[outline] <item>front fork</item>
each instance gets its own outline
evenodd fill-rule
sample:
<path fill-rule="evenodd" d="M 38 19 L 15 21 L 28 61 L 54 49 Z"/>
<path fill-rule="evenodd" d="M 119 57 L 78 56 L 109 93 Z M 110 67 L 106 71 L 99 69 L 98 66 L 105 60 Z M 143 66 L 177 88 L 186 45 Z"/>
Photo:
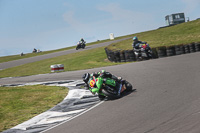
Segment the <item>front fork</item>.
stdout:
<path fill-rule="evenodd" d="M 119 96 L 122 90 L 122 84 L 120 84 L 120 87 L 118 91 L 118 94 Z"/>

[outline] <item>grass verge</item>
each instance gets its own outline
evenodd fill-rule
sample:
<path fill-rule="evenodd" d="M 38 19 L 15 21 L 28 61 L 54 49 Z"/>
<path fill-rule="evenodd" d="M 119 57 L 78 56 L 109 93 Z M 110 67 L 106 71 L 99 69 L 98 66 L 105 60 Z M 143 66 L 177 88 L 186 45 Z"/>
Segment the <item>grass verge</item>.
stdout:
<path fill-rule="evenodd" d="M 47 86 L 37 85 L 36 86 L 32 86 L 14 87 L 0 87 L 0 132 L 15 126 L 43 112 L 53 107 L 64 99 L 68 92 L 68 89 L 64 87 Z"/>
<path fill-rule="evenodd" d="M 28 53 L 23 56 L 20 56 L 20 54 L 18 55 L 4 56 L 0 57 L 0 63 L 6 62 L 14 60 L 22 59 L 36 56 L 47 54 L 56 52 L 72 49 L 76 47 L 74 46 L 70 47 L 54 50 L 49 51 L 45 51 L 38 53 Z"/>
<path fill-rule="evenodd" d="M 79 52 L 61 56 L 53 58 L 40 61 L 22 65 L 20 66 L 10 68 L 6 69 L 0 71 L 0 78 L 7 77 L 27 76 L 30 75 L 41 74 L 50 73 L 50 66 L 54 64 L 64 64 L 65 70 L 63 71 L 67 71 L 82 70 L 87 69 L 100 67 L 114 65 L 121 64 L 119 63 L 113 63 L 106 60 L 107 57 L 105 53 L 104 47 L 99 47 L 101 48 L 97 48 L 85 51 L 81 51 Z"/>
<path fill-rule="evenodd" d="M 6 62 L 10 61 L 15 60 L 26 58 L 37 56 L 51 53 L 62 51 L 71 49 L 75 49 L 76 46 L 70 46 L 72 47 L 68 47 L 54 50 L 49 51 L 45 51 L 38 53 L 28 53 L 23 56 L 20 56 L 20 52 L 19 55 L 4 56 L 0 57 L 0 63 Z M 86 46 L 94 45 L 97 44 L 112 41 L 109 39 L 105 39 L 107 40 L 100 40 L 95 42 L 87 43 Z M 126 36 L 116 37 L 115 40 L 125 38 L 129 36 L 130 35 Z"/>

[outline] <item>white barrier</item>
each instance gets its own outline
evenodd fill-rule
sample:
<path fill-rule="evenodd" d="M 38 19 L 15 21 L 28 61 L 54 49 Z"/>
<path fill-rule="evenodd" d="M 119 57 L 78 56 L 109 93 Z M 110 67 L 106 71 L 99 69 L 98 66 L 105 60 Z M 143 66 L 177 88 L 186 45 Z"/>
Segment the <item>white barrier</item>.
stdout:
<path fill-rule="evenodd" d="M 112 33 L 109 34 L 110 40 L 114 40 L 114 34 Z"/>
<path fill-rule="evenodd" d="M 51 65 L 50 68 L 51 68 L 51 72 L 55 72 L 58 71 L 58 66 L 56 65 Z"/>
<path fill-rule="evenodd" d="M 51 70 L 51 72 L 64 71 L 64 65 L 62 64 L 55 64 L 57 65 L 52 65 L 50 66 Z"/>
<path fill-rule="evenodd" d="M 64 65 L 62 64 L 57 64 L 59 72 L 60 71 L 64 71 Z"/>

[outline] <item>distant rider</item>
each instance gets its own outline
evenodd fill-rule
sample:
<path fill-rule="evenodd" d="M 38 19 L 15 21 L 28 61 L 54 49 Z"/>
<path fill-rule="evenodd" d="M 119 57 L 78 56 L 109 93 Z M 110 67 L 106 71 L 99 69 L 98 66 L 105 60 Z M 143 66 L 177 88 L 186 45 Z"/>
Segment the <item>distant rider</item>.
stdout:
<path fill-rule="evenodd" d="M 34 53 L 38 52 L 37 51 L 34 47 L 33 52 Z"/>
<path fill-rule="evenodd" d="M 80 42 L 81 44 L 85 44 L 85 40 L 82 38 L 81 37 Z"/>
<path fill-rule="evenodd" d="M 121 77 L 118 77 L 118 78 L 110 73 L 105 71 L 106 70 L 103 70 L 97 73 L 91 73 L 93 74 L 85 73 L 82 77 L 82 78 L 85 83 L 86 90 L 87 89 L 88 89 L 93 93 L 91 94 L 95 94 L 98 93 L 101 88 L 98 88 L 96 85 L 96 79 L 100 76 L 104 78 L 109 78 L 113 79 L 118 82 L 122 81 L 121 80 Z M 102 100 L 105 98 L 104 96 L 100 95 L 98 95 L 99 99 Z"/>
<path fill-rule="evenodd" d="M 140 46 L 139 48 L 140 44 L 146 44 L 148 42 L 143 42 L 138 40 L 137 36 L 136 36 L 134 37 L 133 38 L 133 44 L 132 45 L 134 49 L 140 49 Z"/>
<path fill-rule="evenodd" d="M 133 42 L 132 47 L 133 45 L 134 50 L 141 50 L 143 48 L 146 53 L 149 58 L 150 56 L 148 52 L 148 50 L 150 50 L 151 49 L 148 43 L 147 45 L 147 42 L 143 42 L 138 40 L 137 36 L 136 36 L 134 37 L 133 38 Z M 141 47 L 140 44 L 146 44 L 145 47 Z"/>

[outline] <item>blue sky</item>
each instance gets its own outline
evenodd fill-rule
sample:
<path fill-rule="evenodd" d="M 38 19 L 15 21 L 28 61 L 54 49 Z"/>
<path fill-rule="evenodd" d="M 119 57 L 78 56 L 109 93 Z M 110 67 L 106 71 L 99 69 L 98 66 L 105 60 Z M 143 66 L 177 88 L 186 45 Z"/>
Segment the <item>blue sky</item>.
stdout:
<path fill-rule="evenodd" d="M 0 0 L 0 56 L 19 54 L 22 52 L 27 53 L 31 52 L 34 47 L 43 51 L 62 48 L 75 45 L 80 38 L 84 38 L 88 42 L 92 42 L 98 40 L 108 39 L 110 33 L 114 33 L 115 37 L 156 29 L 161 26 L 165 26 L 165 16 L 174 13 L 184 12 L 186 17 L 190 17 L 190 20 L 195 20 L 196 18 L 200 18 L 200 0 Z"/>

